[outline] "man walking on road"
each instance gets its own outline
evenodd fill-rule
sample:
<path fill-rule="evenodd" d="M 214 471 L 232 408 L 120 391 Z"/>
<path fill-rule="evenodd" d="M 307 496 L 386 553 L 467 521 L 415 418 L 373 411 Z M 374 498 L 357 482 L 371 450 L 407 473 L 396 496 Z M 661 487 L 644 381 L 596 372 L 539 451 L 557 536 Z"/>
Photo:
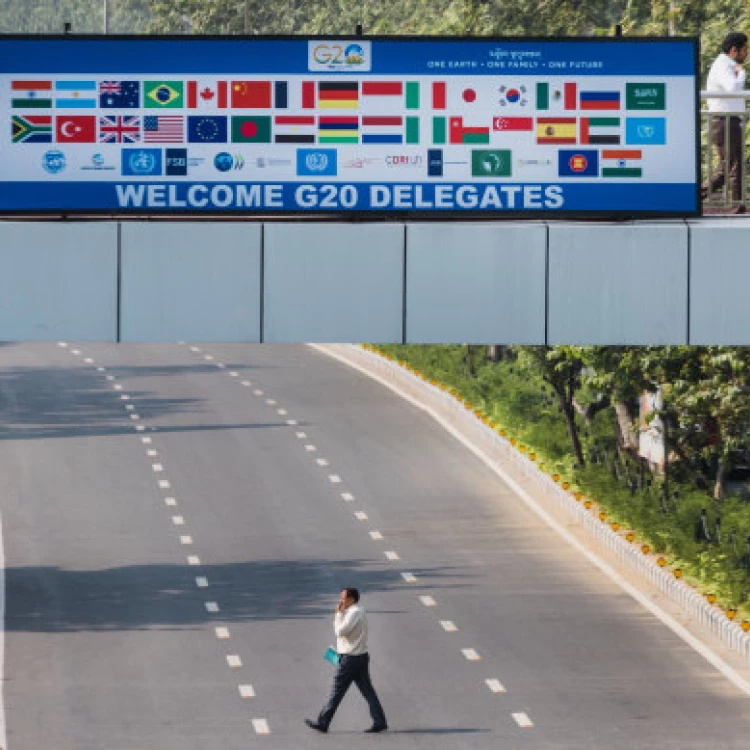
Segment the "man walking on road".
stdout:
<path fill-rule="evenodd" d="M 711 118 L 710 130 L 711 140 L 716 147 L 720 158 L 719 168 L 713 176 L 710 183 L 703 186 L 702 197 L 706 198 L 710 192 L 722 188 L 726 181 L 730 184 L 732 201 L 738 203 L 742 198 L 742 163 L 744 159 L 744 138 L 741 115 L 745 112 L 746 103 L 744 99 L 724 98 L 708 98 L 708 109 L 712 112 L 733 113 Z M 727 35 L 722 44 L 722 52 L 713 63 L 709 72 L 707 82 L 707 92 L 712 93 L 740 93 L 745 89 L 746 73 L 743 66 L 748 54 L 748 38 L 744 33 L 734 32 Z M 744 213 L 745 205 L 740 205 L 734 210 L 738 213 Z"/>
<path fill-rule="evenodd" d="M 317 721 L 305 719 L 306 724 L 313 729 L 326 733 L 335 712 L 352 683 L 356 684 L 368 704 L 373 723 L 366 733 L 378 733 L 387 729 L 386 719 L 382 707 L 372 684 L 369 673 L 369 655 L 367 651 L 367 642 L 368 628 L 365 610 L 359 603 L 359 591 L 355 588 L 346 588 L 341 591 L 334 619 L 334 630 L 337 641 L 336 649 L 339 659 L 329 700 L 318 716 Z"/>

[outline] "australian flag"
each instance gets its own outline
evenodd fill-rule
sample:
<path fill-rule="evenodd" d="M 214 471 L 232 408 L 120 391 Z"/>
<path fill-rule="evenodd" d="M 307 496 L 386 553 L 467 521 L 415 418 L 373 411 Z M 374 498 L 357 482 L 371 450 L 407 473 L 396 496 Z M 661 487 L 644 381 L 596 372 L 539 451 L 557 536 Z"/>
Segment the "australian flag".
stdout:
<path fill-rule="evenodd" d="M 99 102 L 101 108 L 116 108 L 120 109 L 133 108 L 139 108 L 140 104 L 140 81 L 99 81 Z"/>

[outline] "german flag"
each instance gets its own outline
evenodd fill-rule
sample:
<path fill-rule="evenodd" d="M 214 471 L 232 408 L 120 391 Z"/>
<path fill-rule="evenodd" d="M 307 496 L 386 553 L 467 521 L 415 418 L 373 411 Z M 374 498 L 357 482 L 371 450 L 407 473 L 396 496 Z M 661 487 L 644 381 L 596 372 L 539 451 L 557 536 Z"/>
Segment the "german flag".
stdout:
<path fill-rule="evenodd" d="M 576 118 L 537 118 L 537 144 L 575 144 L 577 141 L 577 123 Z"/>
<path fill-rule="evenodd" d="M 332 109 L 356 109 L 359 104 L 359 82 L 318 82 L 318 107 Z"/>

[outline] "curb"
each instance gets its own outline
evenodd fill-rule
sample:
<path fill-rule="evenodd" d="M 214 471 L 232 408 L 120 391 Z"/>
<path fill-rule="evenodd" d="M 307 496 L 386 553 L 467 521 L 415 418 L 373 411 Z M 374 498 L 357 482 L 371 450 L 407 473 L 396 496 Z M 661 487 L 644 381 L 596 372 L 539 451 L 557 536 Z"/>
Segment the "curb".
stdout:
<path fill-rule="evenodd" d="M 541 493 L 537 500 L 541 503 L 562 509 L 574 522 L 585 529 L 588 536 L 607 549 L 632 571 L 636 572 L 709 630 L 727 646 L 750 661 L 750 636 L 736 623 L 728 619 L 722 610 L 711 605 L 691 587 L 660 567 L 637 547 L 629 543 L 588 511 L 524 455 L 511 446 L 510 442 L 479 420 L 459 402 L 447 393 L 412 374 L 399 365 L 386 358 L 355 345 L 344 344 L 310 345 L 317 350 L 358 368 L 389 383 L 423 407 L 456 426 L 468 441 L 485 452 L 490 459 L 509 462 L 528 479 L 536 484 Z"/>

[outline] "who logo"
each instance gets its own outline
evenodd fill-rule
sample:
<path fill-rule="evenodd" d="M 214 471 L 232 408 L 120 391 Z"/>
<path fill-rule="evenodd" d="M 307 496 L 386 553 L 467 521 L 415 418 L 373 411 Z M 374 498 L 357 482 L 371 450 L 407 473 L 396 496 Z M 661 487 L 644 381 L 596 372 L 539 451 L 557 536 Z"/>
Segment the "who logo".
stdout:
<path fill-rule="evenodd" d="M 321 176 L 337 176 L 337 151 L 334 149 L 297 149 L 297 174 L 300 176 L 316 177 Z"/>

